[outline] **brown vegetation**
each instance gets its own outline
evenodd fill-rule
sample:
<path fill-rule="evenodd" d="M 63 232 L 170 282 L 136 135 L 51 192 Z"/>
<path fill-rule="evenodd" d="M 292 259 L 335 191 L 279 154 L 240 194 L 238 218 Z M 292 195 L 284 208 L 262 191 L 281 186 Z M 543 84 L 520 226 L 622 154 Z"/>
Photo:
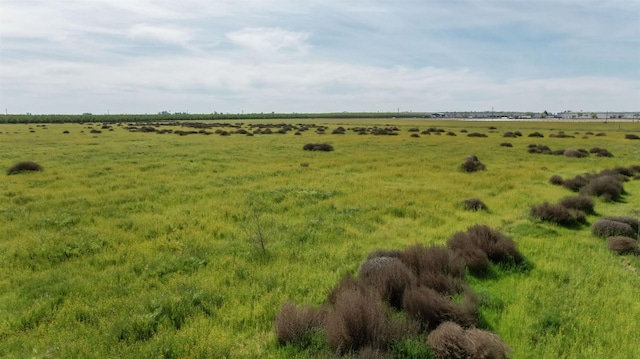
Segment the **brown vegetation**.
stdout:
<path fill-rule="evenodd" d="M 285 302 L 281 307 L 275 319 L 275 325 L 276 335 L 280 344 L 299 344 L 309 339 L 308 337 L 313 330 L 322 327 L 326 313 L 321 309 L 315 309 L 309 306 L 298 307 L 294 304 L 290 302 Z"/>
<path fill-rule="evenodd" d="M 428 335 L 427 340 L 431 348 L 436 359 L 506 359 L 511 351 L 509 347 L 501 341 L 497 335 L 483 330 L 473 328 L 465 330 L 458 324 L 451 322 L 444 322 Z"/>
<path fill-rule="evenodd" d="M 637 233 L 629 224 L 609 219 L 600 219 L 592 225 L 591 229 L 593 234 L 599 237 L 604 238 L 615 236 L 636 237 Z"/>
<path fill-rule="evenodd" d="M 42 166 L 34 162 L 30 161 L 24 161 L 15 164 L 11 167 L 8 169 L 7 174 L 10 175 L 26 172 L 40 171 L 44 170 Z"/>
<path fill-rule="evenodd" d="M 586 220 L 584 212 L 577 210 L 571 210 L 560 204 L 553 204 L 546 202 L 531 207 L 530 212 L 531 216 L 542 221 L 555 223 L 562 226 L 575 226 L 585 222 Z"/>
<path fill-rule="evenodd" d="M 460 204 L 464 209 L 475 211 L 484 210 L 485 212 L 488 208 L 485 203 L 480 200 L 480 199 L 475 198 L 472 198 L 461 201 Z"/>
<path fill-rule="evenodd" d="M 640 249 L 639 249 L 637 240 L 630 237 L 620 236 L 612 236 L 607 239 L 607 248 L 610 250 L 615 252 L 620 255 L 631 254 L 637 255 L 640 254 Z"/>

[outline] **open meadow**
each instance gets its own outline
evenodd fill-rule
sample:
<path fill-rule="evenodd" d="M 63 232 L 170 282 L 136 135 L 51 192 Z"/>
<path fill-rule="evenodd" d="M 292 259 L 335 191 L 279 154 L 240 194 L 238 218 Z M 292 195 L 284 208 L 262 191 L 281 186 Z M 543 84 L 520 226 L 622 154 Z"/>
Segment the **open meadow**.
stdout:
<path fill-rule="evenodd" d="M 554 174 L 566 178 L 607 169 L 640 165 L 640 142 L 629 135 L 640 135 L 640 122 L 481 122 L 375 119 L 303 120 L 246 121 L 242 124 L 201 121 L 208 126 L 120 124 L 0 124 L 0 267 L 0 358 L 254 358 L 331 357 L 335 351 L 318 332 L 306 345 L 279 345 L 273 321 L 284 302 L 319 307 L 342 277 L 355 274 L 370 252 L 380 249 L 403 250 L 415 244 L 444 246 L 452 235 L 475 225 L 486 225 L 512 238 L 527 264 L 525 269 L 493 265 L 490 275 L 465 277 L 480 300 L 478 311 L 483 328 L 496 333 L 511 350 L 511 358 L 640 358 L 640 256 L 618 255 L 607 249 L 606 240 L 595 236 L 589 227 L 603 216 L 640 217 L 640 170 L 625 184 L 623 196 L 611 202 L 594 196 L 595 209 L 579 224 L 566 227 L 531 217 L 530 207 L 546 202 L 554 203 L 576 193 L 548 182 Z M 605 148 L 613 157 L 590 154 L 581 158 L 529 152 L 529 144 L 544 145 L 552 150 Z M 406 337 L 403 345 L 388 349 L 398 357 L 424 357 L 426 336 Z M 39 163 L 45 170 L 6 175 L 6 171 L 21 160 Z M 468 155 L 475 154 L 487 170 L 467 173 L 460 168 Z M 487 211 L 466 211 L 459 202 L 475 197 L 486 204 Z M 309 142 L 333 145 L 333 151 L 304 151 Z M 520 131 L 523 136 L 503 137 L 507 131 Z M 528 137 L 536 131 L 544 137 Z M 474 132 L 487 137 L 468 137 Z"/>

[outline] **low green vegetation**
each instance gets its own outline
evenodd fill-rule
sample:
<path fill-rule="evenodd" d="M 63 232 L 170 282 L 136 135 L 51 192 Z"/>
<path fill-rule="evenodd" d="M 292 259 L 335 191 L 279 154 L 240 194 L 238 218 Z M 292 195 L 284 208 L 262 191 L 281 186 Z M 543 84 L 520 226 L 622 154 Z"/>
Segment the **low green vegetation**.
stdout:
<path fill-rule="evenodd" d="M 636 332 L 640 334 L 640 260 L 637 254 L 637 238 L 607 241 L 597 221 L 640 218 L 640 181 L 634 167 L 640 165 L 640 147 L 632 135 L 640 134 L 640 123 L 480 122 L 372 119 L 266 121 L 179 123 L 164 124 L 108 123 L 0 124 L 0 177 L 0 358 L 152 357 L 179 358 L 332 357 L 334 338 L 327 338 L 317 324 L 295 344 L 281 343 L 276 334 L 276 317 L 283 306 L 293 313 L 310 316 L 327 304 L 329 294 L 345 277 L 354 276 L 369 254 L 377 250 L 405 251 L 416 246 L 445 246 L 452 237 L 477 225 L 487 226 L 512 239 L 529 266 L 524 270 L 493 264 L 480 275 L 468 270 L 463 279 L 478 298 L 479 331 L 452 325 L 427 335 L 401 336 L 382 350 L 368 348 L 361 355 L 393 355 L 406 358 L 432 355 L 428 344 L 440 345 L 443 332 L 468 340 L 498 340 L 509 348 L 513 358 L 640 358 Z M 586 189 L 578 177 L 622 167 L 632 171 L 621 184 L 624 190 L 608 196 Z M 570 208 L 576 225 L 565 226 L 532 215 L 532 208 L 545 203 Z M 20 163 L 34 163 L 39 170 L 9 171 Z M 332 151 L 304 150 L 306 144 L 331 146 Z M 508 131 L 511 147 L 501 146 Z"/>

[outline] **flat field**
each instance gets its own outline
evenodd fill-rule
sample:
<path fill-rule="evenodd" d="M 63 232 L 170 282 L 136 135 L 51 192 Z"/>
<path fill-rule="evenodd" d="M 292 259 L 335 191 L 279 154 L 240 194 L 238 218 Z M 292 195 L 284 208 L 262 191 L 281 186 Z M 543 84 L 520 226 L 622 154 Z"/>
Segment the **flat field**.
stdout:
<path fill-rule="evenodd" d="M 403 249 L 413 244 L 443 245 L 452 234 L 483 223 L 511 237 L 533 268 L 526 272 L 500 270 L 490 278 L 467 277 L 474 291 L 486 298 L 481 313 L 488 326 L 512 348 L 512 358 L 640 358 L 640 259 L 632 256 L 618 256 L 607 250 L 605 241 L 592 235 L 588 224 L 571 229 L 537 221 L 528 216 L 531 205 L 556 201 L 573 193 L 548 181 L 553 174 L 566 177 L 622 166 L 640 165 L 640 141 L 625 139 L 626 134 L 640 134 L 640 123 L 483 122 L 390 120 L 303 120 L 286 122 L 328 126 L 326 134 L 317 134 L 314 127 L 296 137 L 295 130 L 283 134 L 219 135 L 131 132 L 124 125 L 101 129 L 101 124 L 0 124 L 0 167 L 3 171 L 20 161 L 35 161 L 44 167 L 44 171 L 0 176 L 0 358 L 115 358 L 130 357 L 207 358 L 304 357 L 329 355 L 328 348 L 321 343 L 314 350 L 279 346 L 274 332 L 274 318 L 284 301 L 318 306 L 341 277 L 355 273 L 369 252 L 378 249 Z M 640 216 L 640 179 L 623 183 L 627 194 L 617 203 L 596 199 L 595 214 L 587 217 L 589 224 L 606 215 Z M 527 153 L 528 144 L 545 144 L 552 149 L 605 148 L 614 156 L 577 158 Z M 468 174 L 459 169 L 466 155 L 476 154 L 487 170 Z M 481 198 L 490 210 L 475 212 L 462 210 L 458 202 L 468 198 Z M 359 135 L 350 128 L 397 127 L 396 135 Z M 305 143 L 331 143 L 333 152 L 302 151 Z M 457 135 L 419 134 L 431 126 Z M 522 131 L 522 137 L 503 138 L 505 131 Z M 346 129 L 345 134 L 331 134 L 339 125 Z M 573 137 L 549 137 L 561 131 Z M 476 131 L 488 137 L 467 137 Z M 545 138 L 527 137 L 537 131 Z M 175 131 L 187 128 L 162 126 Z"/>

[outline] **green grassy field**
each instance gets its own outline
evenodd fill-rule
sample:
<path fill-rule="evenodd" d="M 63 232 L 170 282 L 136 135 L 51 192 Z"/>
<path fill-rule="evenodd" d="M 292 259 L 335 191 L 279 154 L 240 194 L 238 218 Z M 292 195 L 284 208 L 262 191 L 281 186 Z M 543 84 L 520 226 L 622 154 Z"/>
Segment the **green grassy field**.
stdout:
<path fill-rule="evenodd" d="M 20 161 L 36 161 L 45 171 L 0 177 L 0 358 L 71 358 L 92 357 L 239 358 L 325 355 L 277 345 L 273 322 L 282 302 L 319 305 L 342 276 L 354 273 L 368 253 L 378 248 L 403 249 L 415 243 L 443 245 L 452 234 L 476 224 L 486 224 L 512 237 L 534 268 L 527 272 L 502 272 L 493 278 L 468 278 L 474 290 L 494 304 L 482 308 L 482 316 L 512 349 L 512 358 L 640 358 L 640 261 L 638 257 L 618 256 L 608 251 L 603 240 L 592 235 L 587 225 L 575 230 L 535 221 L 528 216 L 529 207 L 546 201 L 554 202 L 573 193 L 547 182 L 554 173 L 566 177 L 621 166 L 640 165 L 640 141 L 624 139 L 626 133 L 640 134 L 640 123 L 475 122 L 347 119 L 316 122 L 330 127 L 324 136 L 310 130 L 301 134 L 206 136 L 130 132 L 119 126 L 93 134 L 87 124 L 4 124 L 0 125 L 0 167 L 6 169 Z M 640 216 L 640 180 L 625 182 L 626 194 L 621 202 L 596 201 L 597 216 L 588 216 L 590 224 L 603 215 Z M 604 147 L 615 157 L 572 158 L 527 153 L 527 145 L 534 143 L 558 149 Z M 349 131 L 343 135 L 330 134 L 334 127 L 378 126 L 398 126 L 398 136 L 361 136 Z M 489 212 L 465 212 L 457 203 L 473 196 L 482 199 L 489 206 Z M 468 154 L 476 154 L 488 170 L 464 174 L 459 168 Z M 427 128 L 434 126 L 457 134 L 410 137 L 409 127 Z M 334 152 L 302 151 L 304 143 L 326 142 L 334 146 Z M 257 225 L 262 225 L 266 252 L 256 244 Z M 502 138 L 504 131 L 522 131 L 522 138 Z M 469 138 L 462 130 L 488 134 L 487 138 Z M 560 130 L 576 138 L 550 138 Z M 545 138 L 527 138 L 534 130 L 543 133 Z M 513 143 L 512 148 L 498 146 L 503 142 Z M 606 136 L 585 135 L 604 132 Z"/>

